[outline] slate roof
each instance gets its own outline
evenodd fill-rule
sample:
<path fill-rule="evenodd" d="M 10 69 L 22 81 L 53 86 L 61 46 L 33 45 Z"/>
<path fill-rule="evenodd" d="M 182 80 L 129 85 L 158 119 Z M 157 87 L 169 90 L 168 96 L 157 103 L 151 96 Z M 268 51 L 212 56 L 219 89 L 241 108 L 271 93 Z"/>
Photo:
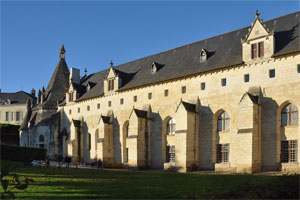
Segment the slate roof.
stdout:
<path fill-rule="evenodd" d="M 147 111 L 140 110 L 138 109 L 134 109 L 134 111 L 139 118 L 147 118 Z"/>
<path fill-rule="evenodd" d="M 235 65 L 242 64 L 242 48 L 241 39 L 245 39 L 246 36 L 250 27 L 247 27 L 216 36 L 196 42 L 136 60 L 114 67 L 115 70 L 122 73 L 122 77 L 126 79 L 119 90 L 120 91 L 173 79 L 179 78 L 203 72 L 224 68 Z M 279 56 L 300 51 L 299 38 L 299 17 L 300 11 L 264 22 L 270 31 L 274 31 L 275 41 L 275 51 L 273 56 Z M 87 81 L 98 83 L 93 88 L 76 100 L 78 101 L 84 100 L 90 98 L 102 96 L 104 92 L 103 91 L 104 79 L 107 75 L 109 70 L 107 69 L 87 76 L 82 80 L 82 84 L 87 85 Z M 200 53 L 202 49 L 206 49 L 208 53 L 208 59 L 204 62 L 200 62 Z M 162 66 L 155 74 L 151 74 L 151 66 L 153 62 L 158 63 Z"/>
<path fill-rule="evenodd" d="M 104 123 L 109 124 L 110 124 L 110 117 L 108 116 L 101 116 L 102 119 Z"/>
<path fill-rule="evenodd" d="M 57 102 L 62 100 L 64 97 L 68 89 L 69 79 L 69 71 L 68 67 L 64 58 L 60 58 L 58 63 L 50 80 L 48 84 L 47 88 L 45 92 L 45 98 L 44 102 L 37 105 L 36 104 L 36 108 L 41 108 L 39 107 L 48 108 L 57 108 Z"/>
<path fill-rule="evenodd" d="M 194 104 L 189 103 L 182 101 L 182 103 L 185 108 L 188 112 L 191 112 L 196 113 L 196 105 Z"/>
<path fill-rule="evenodd" d="M 35 103 L 36 101 L 36 97 L 30 94 L 23 91 L 18 91 L 20 92 L 12 93 L 0 93 L 0 106 L 2 101 L 3 103 L 8 101 L 8 98 L 11 102 L 11 104 L 26 104 L 28 99 L 30 99 L 31 102 Z"/>

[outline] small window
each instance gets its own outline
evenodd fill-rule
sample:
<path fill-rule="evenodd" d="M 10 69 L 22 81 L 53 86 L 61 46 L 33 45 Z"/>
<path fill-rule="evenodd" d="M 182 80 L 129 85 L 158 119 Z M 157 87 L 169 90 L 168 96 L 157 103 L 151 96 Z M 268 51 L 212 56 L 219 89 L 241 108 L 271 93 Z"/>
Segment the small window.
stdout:
<path fill-rule="evenodd" d="M 87 106 L 87 111 L 90 111 L 90 106 Z"/>
<path fill-rule="evenodd" d="M 203 62 L 207 60 L 207 54 L 205 50 L 203 48 L 200 53 L 200 62 Z"/>
<path fill-rule="evenodd" d="M 300 64 L 298 64 L 297 69 L 298 73 L 300 73 Z"/>
<path fill-rule="evenodd" d="M 108 107 L 111 107 L 111 101 L 108 101 Z"/>
<path fill-rule="evenodd" d="M 270 78 L 274 78 L 275 76 L 275 69 L 271 69 L 270 71 L 269 69 L 269 76 Z"/>
<path fill-rule="evenodd" d="M 182 89 L 182 94 L 185 94 L 186 92 L 186 86 L 183 86 Z"/>
<path fill-rule="evenodd" d="M 40 148 L 44 148 L 44 137 L 45 136 L 41 135 L 39 137 L 39 146 Z"/>
<path fill-rule="evenodd" d="M 229 162 L 229 144 L 217 144 L 217 163 L 224 163 Z"/>
<path fill-rule="evenodd" d="M 148 99 L 151 100 L 152 98 L 152 93 L 148 93 Z"/>
<path fill-rule="evenodd" d="M 100 103 L 97 104 L 97 109 L 100 109 Z"/>
<path fill-rule="evenodd" d="M 126 153 L 124 163 L 128 163 L 129 151 L 128 147 L 127 149 L 126 147 Z"/>
<path fill-rule="evenodd" d="M 137 96 L 134 96 L 133 99 L 134 102 L 137 102 Z"/>
<path fill-rule="evenodd" d="M 227 83 L 226 78 L 224 78 L 221 80 L 221 84 L 223 87 L 226 86 Z"/>
<path fill-rule="evenodd" d="M 73 92 L 70 92 L 69 95 L 69 102 L 72 102 L 73 100 Z"/>
<path fill-rule="evenodd" d="M 281 161 L 282 163 L 293 162 L 297 162 L 297 140 L 287 140 L 285 141 L 281 141 Z"/>
<path fill-rule="evenodd" d="M 70 116 L 72 114 L 72 110 L 70 108 L 69 112 Z"/>
<path fill-rule="evenodd" d="M 250 77 L 249 74 L 245 74 L 244 77 L 244 82 L 249 82 L 250 81 Z"/>
<path fill-rule="evenodd" d="M 168 96 L 168 92 L 167 88 L 164 92 L 164 96 L 167 97 Z"/>
<path fill-rule="evenodd" d="M 175 146 L 166 146 L 166 154 L 167 152 L 166 158 L 166 162 L 175 162 L 175 156 L 176 158 L 175 153 Z"/>
<path fill-rule="evenodd" d="M 80 113 L 80 108 L 78 108 L 78 113 Z"/>
<path fill-rule="evenodd" d="M 120 101 L 121 106 L 124 102 L 124 99 L 122 97 L 120 100 Z"/>
<path fill-rule="evenodd" d="M 6 115 L 5 120 L 8 121 L 9 121 L 9 112 L 6 112 Z"/>
<path fill-rule="evenodd" d="M 205 82 L 202 82 L 201 85 L 201 90 L 205 90 L 206 86 Z"/>
<path fill-rule="evenodd" d="M 20 112 L 16 112 L 16 121 L 20 121 Z"/>

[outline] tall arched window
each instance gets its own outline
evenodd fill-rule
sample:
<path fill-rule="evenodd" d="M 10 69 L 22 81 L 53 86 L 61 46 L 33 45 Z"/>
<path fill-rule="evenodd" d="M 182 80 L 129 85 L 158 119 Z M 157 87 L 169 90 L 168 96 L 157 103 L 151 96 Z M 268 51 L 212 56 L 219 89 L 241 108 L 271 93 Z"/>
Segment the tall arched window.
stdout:
<path fill-rule="evenodd" d="M 176 122 L 174 118 L 172 118 L 168 121 L 167 128 L 167 134 L 170 135 L 175 134 L 176 128 Z"/>
<path fill-rule="evenodd" d="M 39 147 L 44 148 L 44 137 L 45 136 L 41 135 L 39 137 Z"/>
<path fill-rule="evenodd" d="M 230 124 L 230 118 L 227 112 L 226 113 L 225 111 L 221 113 L 218 118 L 217 126 L 217 130 L 220 131 L 224 131 L 229 130 Z"/>
<path fill-rule="evenodd" d="M 126 137 L 130 136 L 129 135 L 129 123 L 126 128 Z"/>
<path fill-rule="evenodd" d="M 298 123 L 298 112 L 297 107 L 293 104 L 289 104 L 283 108 L 281 114 L 281 122 L 282 126 L 286 126 L 297 125 Z"/>

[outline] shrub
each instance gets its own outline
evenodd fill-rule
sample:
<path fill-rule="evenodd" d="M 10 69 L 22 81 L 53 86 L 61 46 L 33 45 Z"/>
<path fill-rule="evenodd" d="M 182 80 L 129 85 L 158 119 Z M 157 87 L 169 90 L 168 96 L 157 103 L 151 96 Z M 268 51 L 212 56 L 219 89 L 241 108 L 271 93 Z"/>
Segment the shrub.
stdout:
<path fill-rule="evenodd" d="M 46 158 L 46 154 L 47 150 L 43 148 L 25 147 L 14 146 L 12 145 L 1 144 L 1 159 L 5 160 L 18 161 L 25 163 L 29 163 L 33 161 L 34 160 L 45 160 Z"/>

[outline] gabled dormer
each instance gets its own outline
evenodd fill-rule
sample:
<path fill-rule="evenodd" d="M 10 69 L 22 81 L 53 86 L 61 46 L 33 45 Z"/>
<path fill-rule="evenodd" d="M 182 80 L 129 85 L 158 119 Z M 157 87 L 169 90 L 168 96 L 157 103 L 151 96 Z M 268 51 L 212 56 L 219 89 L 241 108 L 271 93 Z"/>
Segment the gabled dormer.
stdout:
<path fill-rule="evenodd" d="M 151 66 L 151 74 L 154 74 L 161 69 L 164 65 L 154 62 L 153 62 Z"/>
<path fill-rule="evenodd" d="M 205 62 L 207 60 L 208 56 L 208 53 L 203 47 L 200 53 L 200 62 Z"/>
<path fill-rule="evenodd" d="M 274 54 L 274 49 L 275 49 L 274 45 L 275 43 L 274 36 L 274 32 L 270 31 L 259 17 L 259 14 L 256 10 L 255 19 L 247 35 L 246 35 L 244 40 L 242 40 L 243 57 L 243 61 L 246 62 L 250 62 L 257 61 L 262 59 L 269 58 Z"/>
<path fill-rule="evenodd" d="M 115 92 L 121 87 L 122 83 L 122 78 L 120 76 L 121 72 L 114 68 L 113 63 L 111 60 L 109 71 L 107 75 L 104 79 L 104 93 L 106 94 L 110 94 Z"/>

